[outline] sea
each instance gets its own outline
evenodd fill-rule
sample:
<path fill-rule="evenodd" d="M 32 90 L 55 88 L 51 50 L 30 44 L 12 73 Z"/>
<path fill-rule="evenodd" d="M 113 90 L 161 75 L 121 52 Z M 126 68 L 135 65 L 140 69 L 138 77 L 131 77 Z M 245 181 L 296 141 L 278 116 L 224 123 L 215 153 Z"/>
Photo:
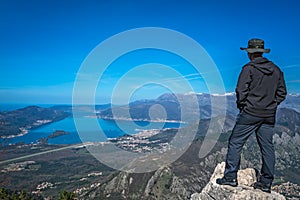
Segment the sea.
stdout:
<path fill-rule="evenodd" d="M 50 123 L 28 131 L 28 133 L 24 135 L 11 138 L 0 139 L 0 143 L 5 146 L 8 145 L 18 144 L 22 143 L 27 144 L 32 144 L 37 143 L 44 138 L 48 138 L 48 144 L 76 144 L 84 142 L 102 142 L 107 141 L 108 138 L 114 138 L 119 137 L 125 134 L 136 134 L 144 130 L 158 129 L 171 128 L 179 128 L 185 125 L 179 122 L 160 122 L 138 121 L 114 120 L 106 120 L 98 118 L 92 118 L 84 115 L 74 120 L 73 116 L 64 119 L 56 122 Z M 56 131 L 61 131 L 61 130 L 66 132 L 67 134 L 62 135 L 52 138 L 47 137 L 51 135 Z M 12 110 L 24 106 L 15 106 L 5 107 L 6 111 Z M 80 124 L 76 128 L 75 122 L 75 121 Z"/>

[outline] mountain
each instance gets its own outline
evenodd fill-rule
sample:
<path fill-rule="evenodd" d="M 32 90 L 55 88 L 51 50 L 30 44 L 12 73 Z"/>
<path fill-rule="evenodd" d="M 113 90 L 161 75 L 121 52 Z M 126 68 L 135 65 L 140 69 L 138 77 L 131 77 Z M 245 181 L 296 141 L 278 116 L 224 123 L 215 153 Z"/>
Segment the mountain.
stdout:
<path fill-rule="evenodd" d="M 181 108 L 184 107 L 186 114 L 187 112 L 189 122 L 191 122 L 198 118 L 203 119 L 209 119 L 216 116 L 225 114 L 228 115 L 237 116 L 238 110 L 236 107 L 236 98 L 234 93 L 227 93 L 223 95 L 215 94 L 207 94 L 203 93 L 195 94 L 196 93 L 178 94 L 167 93 L 162 95 L 155 99 L 147 100 L 141 100 L 133 102 L 128 105 L 118 106 L 111 108 L 99 110 L 98 115 L 100 118 L 109 119 L 121 119 L 126 118 L 151 120 L 160 119 L 173 120 L 182 121 L 182 112 Z M 286 99 L 279 108 L 288 108 L 295 111 L 300 112 L 300 95 L 287 95 Z M 195 102 L 197 102 L 199 107 L 199 113 L 195 111 L 197 111 L 195 106 Z M 213 103 L 215 113 L 212 113 L 212 101 Z M 225 109 L 226 113 L 221 111 Z"/>
<path fill-rule="evenodd" d="M 46 124 L 61 120 L 71 115 L 70 113 L 50 108 L 44 108 L 36 106 L 29 106 L 27 107 L 7 112 L 0 113 L 0 137 L 2 138 L 9 137 L 13 137 L 17 135 L 24 134 L 30 129 L 36 128 L 45 124 Z"/>
<path fill-rule="evenodd" d="M 3 165 L 2 170 L 12 170 L 19 169 L 15 166 L 23 166 L 23 172 L 15 171 L 1 172 L 2 187 L 9 185 L 13 187 L 23 187 L 29 191 L 35 191 L 34 188 L 45 183 L 48 187 L 39 191 L 47 197 L 56 193 L 62 188 L 75 193 L 78 199 L 132 199 L 147 200 L 176 199 L 181 200 L 190 199 L 194 193 L 200 193 L 208 184 L 217 164 L 225 160 L 227 149 L 227 142 L 235 122 L 235 116 L 238 111 L 235 106 L 235 98 L 233 94 L 220 95 L 196 94 L 165 94 L 156 99 L 136 101 L 124 106 L 114 106 L 120 117 L 124 116 L 129 108 L 132 118 L 158 119 L 162 116 L 166 116 L 170 119 L 180 119 L 180 107 L 179 102 L 184 101 L 192 119 L 195 113 L 191 104 L 196 99 L 200 106 L 200 122 L 192 121 L 181 130 L 187 133 L 197 127 L 197 132 L 193 141 L 189 147 L 179 159 L 172 163 L 160 166 L 156 171 L 145 173 L 131 173 L 109 169 L 90 155 L 88 151 L 84 146 L 51 153 L 43 156 L 32 157 L 30 161 L 25 160 L 28 164 L 24 166 L 23 162 L 12 165 Z M 276 152 L 276 168 L 274 184 L 272 189 L 282 194 L 288 199 L 299 199 L 300 183 L 300 136 L 299 131 L 300 113 L 295 109 L 291 109 L 293 105 L 299 105 L 298 96 L 293 96 L 287 103 L 281 105 L 277 113 L 277 122 L 275 127 L 274 144 Z M 136 153 L 139 152 L 164 151 L 177 133 L 178 129 L 165 129 L 161 130 L 150 130 L 154 133 L 147 136 L 128 135 L 110 140 L 119 148 Z M 259 168 L 261 164 L 259 148 L 254 133 L 249 139 L 243 149 L 241 164 L 241 168 Z M 203 144 L 208 128 L 211 122 L 215 125 L 209 130 L 220 135 L 213 148 L 206 157 L 199 157 L 199 151 Z M 212 116 L 210 105 L 211 101 L 219 102 L 226 97 L 226 116 L 224 128 L 218 125 L 223 116 L 218 116 L 218 112 Z M 96 111 L 101 117 L 109 116 L 113 118 L 111 106 L 103 107 Z M 14 156 L 16 151 L 24 150 L 17 147 L 8 146 L 3 159 L 9 152 Z M 32 148 L 29 144 L 27 151 L 36 153 L 42 150 L 35 148 L 55 148 L 50 145 Z M 79 107 L 85 113 L 90 112 L 90 107 Z M 49 108 L 60 112 L 67 109 L 65 108 Z M 35 117 L 29 111 L 38 108 L 31 108 L 28 112 L 30 117 Z M 217 109 L 225 105 L 220 103 L 216 105 Z M 11 114 L 17 116 L 27 116 L 23 113 L 22 115 Z M 169 112 L 162 112 L 163 107 Z M 91 143 L 89 147 L 98 145 Z M 19 156 L 23 156 L 26 152 L 22 152 Z M 86 159 L 87 155 L 93 158 Z M 96 173 L 102 175 L 92 176 Z M 4 116 L 8 113 L 0 113 Z M 120 159 L 115 157 L 111 159 Z"/>
<path fill-rule="evenodd" d="M 295 136 L 295 133 L 300 132 L 300 119 L 299 112 L 296 111 L 292 109 L 284 108 L 279 108 L 276 116 L 277 120 L 277 126 L 280 126 L 281 128 L 278 133 L 279 134 L 285 132 L 286 129 L 289 130 L 293 130 L 293 132 L 286 131 L 290 136 Z"/>
<path fill-rule="evenodd" d="M 300 112 L 300 94 L 290 94 L 288 95 L 287 96 L 285 100 L 284 100 L 280 106 L 282 108 L 289 108 L 294 110 L 298 112 Z"/>
<path fill-rule="evenodd" d="M 177 94 L 167 93 L 160 96 L 156 99 L 148 100 L 141 100 L 133 102 L 128 105 L 118 106 L 99 111 L 97 115 L 101 118 L 107 119 L 130 118 L 135 119 L 156 120 L 161 119 L 182 121 L 181 115 L 188 115 L 188 121 L 193 121 L 199 118 L 203 119 L 207 119 L 221 115 L 225 114 L 222 110 L 224 110 L 224 105 L 226 108 L 226 114 L 229 115 L 236 115 L 238 112 L 235 105 L 235 97 L 233 93 L 222 95 L 196 94 L 192 93 L 182 94 Z M 214 102 L 214 107 L 216 112 L 212 114 L 211 106 L 211 102 Z M 184 105 L 184 113 L 180 113 L 183 111 L 181 109 Z M 200 116 L 197 111 L 198 108 L 200 110 Z M 196 107 L 197 102 L 199 107 Z M 130 116 L 127 115 L 129 111 Z"/>
<path fill-rule="evenodd" d="M 199 150 L 203 143 L 210 120 L 218 120 L 218 117 L 211 119 L 205 119 L 200 121 L 197 133 L 195 138 L 191 145 L 183 155 L 176 161 L 166 166 L 162 166 L 157 170 L 153 172 L 136 174 L 124 172 L 116 172 L 105 182 L 87 190 L 79 194 L 79 199 L 139 199 L 144 200 L 177 199 L 179 200 L 191 198 L 192 194 L 201 192 L 209 182 L 214 170 L 218 163 L 225 161 L 227 149 L 228 139 L 235 121 L 233 117 L 227 115 L 225 126 L 216 144 L 210 153 L 203 158 L 199 158 Z M 273 190 L 281 193 L 290 198 L 299 198 L 300 184 L 300 149 L 300 137 L 298 127 L 298 120 L 300 113 L 290 109 L 278 109 L 277 124 L 275 128 L 274 142 L 276 154 L 276 169 Z M 243 149 L 241 163 L 241 168 L 252 168 L 259 169 L 261 165 L 261 157 L 258 144 L 256 143 L 255 133 L 249 139 Z M 169 142 L 177 132 L 176 128 L 162 131 L 155 135 L 150 136 L 146 141 L 155 141 L 160 144 Z M 127 148 L 134 139 L 127 139 L 126 142 L 120 138 L 120 142 L 115 144 L 120 148 L 124 148 L 126 151 L 141 149 L 159 149 L 163 148 L 153 143 L 148 143 L 142 142 L 138 148 L 132 149 Z M 183 128 L 185 132 L 188 132 L 194 124 Z M 144 148 L 148 144 L 150 148 Z"/>

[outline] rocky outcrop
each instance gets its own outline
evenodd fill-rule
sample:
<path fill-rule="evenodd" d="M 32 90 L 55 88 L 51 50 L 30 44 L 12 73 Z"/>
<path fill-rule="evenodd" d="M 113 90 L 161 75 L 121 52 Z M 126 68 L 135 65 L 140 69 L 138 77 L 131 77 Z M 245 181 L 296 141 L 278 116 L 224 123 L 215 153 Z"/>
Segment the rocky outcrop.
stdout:
<path fill-rule="evenodd" d="M 300 198 L 300 186 L 296 184 L 289 182 L 285 182 L 287 183 L 281 183 L 283 184 L 273 186 L 272 189 L 277 192 L 282 194 L 288 198 L 286 199 L 295 200 L 299 200 Z"/>
<path fill-rule="evenodd" d="M 192 195 L 191 200 L 225 200 L 223 199 L 237 200 L 241 199 L 248 200 L 285 200 L 285 197 L 275 192 L 270 193 L 266 193 L 252 187 L 252 185 L 256 180 L 256 174 L 254 169 L 250 168 L 239 170 L 238 175 L 238 183 L 239 183 L 238 187 L 224 186 L 218 185 L 215 179 L 223 177 L 224 167 L 225 169 L 225 163 L 223 162 L 218 164 L 208 184 L 204 188 L 201 193 L 196 193 Z"/>

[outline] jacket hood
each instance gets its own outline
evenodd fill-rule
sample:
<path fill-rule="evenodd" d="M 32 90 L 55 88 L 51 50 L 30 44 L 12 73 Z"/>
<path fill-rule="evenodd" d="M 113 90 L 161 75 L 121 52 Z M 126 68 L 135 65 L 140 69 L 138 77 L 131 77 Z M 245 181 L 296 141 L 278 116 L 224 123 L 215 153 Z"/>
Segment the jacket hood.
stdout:
<path fill-rule="evenodd" d="M 271 75 L 272 74 L 274 70 L 273 65 L 273 63 L 266 58 L 262 57 L 257 57 L 259 58 L 256 58 L 249 63 L 251 65 L 257 69 L 258 70 L 267 75 Z"/>

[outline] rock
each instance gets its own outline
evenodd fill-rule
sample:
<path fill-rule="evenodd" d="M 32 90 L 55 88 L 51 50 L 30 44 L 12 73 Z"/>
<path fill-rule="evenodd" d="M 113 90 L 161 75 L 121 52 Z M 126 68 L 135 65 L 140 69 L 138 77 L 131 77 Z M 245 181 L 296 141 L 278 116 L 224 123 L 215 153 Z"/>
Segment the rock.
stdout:
<path fill-rule="evenodd" d="M 174 175 L 172 179 L 172 183 L 170 187 L 170 191 L 173 193 L 180 195 L 183 199 L 189 199 L 190 195 L 191 197 L 191 192 L 189 192 L 185 186 L 185 182 L 188 180 L 184 179 L 181 179 L 178 177 Z"/>
<path fill-rule="evenodd" d="M 223 173 L 225 168 L 225 163 L 223 162 L 217 165 L 211 178 L 209 182 L 203 189 L 200 193 L 196 193 L 191 196 L 191 200 L 228 200 L 226 199 L 235 200 L 241 200 L 239 199 L 248 200 L 285 200 L 284 196 L 272 191 L 272 193 L 266 193 L 252 187 L 251 186 L 256 180 L 256 174 L 254 169 L 250 168 L 239 170 L 238 175 L 238 183 L 239 183 L 238 187 L 233 187 L 224 185 L 224 186 L 216 184 L 216 179 L 223 177 Z"/>
<path fill-rule="evenodd" d="M 294 183 L 288 182 L 284 183 L 281 183 L 283 184 L 273 186 L 272 188 L 273 190 L 289 197 L 289 199 L 293 200 L 300 199 L 300 186 Z"/>

